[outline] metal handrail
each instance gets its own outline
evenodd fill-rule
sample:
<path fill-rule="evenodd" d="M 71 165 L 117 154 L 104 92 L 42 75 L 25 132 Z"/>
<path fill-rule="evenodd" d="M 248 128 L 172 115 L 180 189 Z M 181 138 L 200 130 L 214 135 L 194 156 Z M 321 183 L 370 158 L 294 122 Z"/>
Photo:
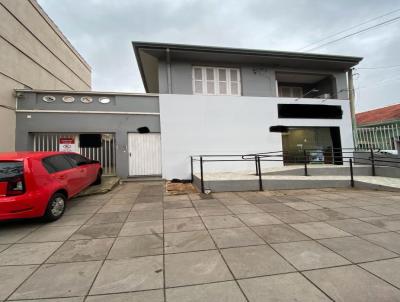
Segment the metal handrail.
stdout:
<path fill-rule="evenodd" d="M 193 183 L 193 165 L 194 161 L 200 161 L 201 185 L 201 190 L 204 194 L 204 162 L 236 162 L 253 161 L 255 164 L 256 175 L 258 176 L 260 192 L 263 190 L 261 164 L 262 161 L 281 162 L 295 158 L 303 159 L 300 163 L 304 164 L 304 175 L 308 177 L 308 168 L 307 164 L 314 163 L 321 163 L 321 161 L 317 161 L 310 159 L 310 153 L 314 151 L 320 152 L 322 149 L 303 149 L 301 156 L 299 152 L 289 151 L 274 151 L 241 155 L 237 154 L 218 154 L 194 155 L 190 156 L 191 164 L 191 180 Z M 338 157 L 337 163 L 342 164 L 346 162 L 349 162 L 351 180 L 350 181 L 351 186 L 354 187 L 354 180 L 353 165 L 358 161 L 359 163 L 369 162 L 372 169 L 372 175 L 376 177 L 375 168 L 377 162 L 386 163 L 392 163 L 398 165 L 384 165 L 388 167 L 400 168 L 400 157 L 397 161 L 392 159 L 394 157 L 385 156 L 375 157 L 375 152 L 379 152 L 381 149 L 371 149 L 369 150 L 353 148 L 332 148 L 326 152 L 330 152 L 332 159 L 334 165 L 335 163 L 335 157 Z M 370 154 L 366 157 L 358 157 L 354 155 L 357 154 Z M 226 159 L 226 157 L 233 157 L 236 159 Z M 350 156 L 346 156 L 349 154 L 353 154 Z"/>

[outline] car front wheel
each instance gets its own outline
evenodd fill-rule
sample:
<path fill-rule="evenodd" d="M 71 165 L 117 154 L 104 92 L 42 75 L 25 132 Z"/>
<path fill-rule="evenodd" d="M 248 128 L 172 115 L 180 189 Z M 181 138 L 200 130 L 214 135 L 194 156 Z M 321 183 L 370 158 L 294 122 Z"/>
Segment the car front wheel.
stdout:
<path fill-rule="evenodd" d="M 44 220 L 49 221 L 54 221 L 60 218 L 63 214 L 65 210 L 66 198 L 64 194 L 60 193 L 55 193 L 50 199 L 44 216 Z"/>

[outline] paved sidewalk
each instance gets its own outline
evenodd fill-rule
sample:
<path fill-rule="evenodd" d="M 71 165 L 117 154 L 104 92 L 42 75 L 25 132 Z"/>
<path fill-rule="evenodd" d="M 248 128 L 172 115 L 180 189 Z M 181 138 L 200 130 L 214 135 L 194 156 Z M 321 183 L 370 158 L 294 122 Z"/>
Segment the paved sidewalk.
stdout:
<path fill-rule="evenodd" d="M 155 183 L 125 183 L 110 193 L 72 200 L 63 218 L 49 225 L 31 221 L 0 223 L 0 301 L 56 301 L 69 302 L 130 301 L 134 302 L 189 301 L 226 302 L 305 301 L 400 301 L 400 194 L 389 192 L 329 189 L 263 192 L 217 193 L 204 199 L 198 194 L 164 196 L 164 185 Z"/>

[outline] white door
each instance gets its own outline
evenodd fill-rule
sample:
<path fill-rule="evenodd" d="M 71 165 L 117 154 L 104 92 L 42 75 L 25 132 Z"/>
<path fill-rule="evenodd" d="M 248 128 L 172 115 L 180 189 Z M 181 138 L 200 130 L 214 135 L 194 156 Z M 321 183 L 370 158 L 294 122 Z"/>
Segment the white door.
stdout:
<path fill-rule="evenodd" d="M 136 133 L 128 133 L 129 155 L 129 176 L 161 175 L 161 141 L 159 133 L 148 133 L 144 134 Z"/>

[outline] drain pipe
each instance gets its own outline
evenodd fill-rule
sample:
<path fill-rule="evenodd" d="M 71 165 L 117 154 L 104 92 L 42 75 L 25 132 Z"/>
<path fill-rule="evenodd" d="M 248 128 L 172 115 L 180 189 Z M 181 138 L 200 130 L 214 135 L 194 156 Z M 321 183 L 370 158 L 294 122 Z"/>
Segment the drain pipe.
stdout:
<path fill-rule="evenodd" d="M 171 64 L 170 53 L 170 49 L 168 48 L 166 48 L 166 54 L 167 72 L 167 78 L 168 94 L 172 94 L 172 90 L 171 73 Z"/>

